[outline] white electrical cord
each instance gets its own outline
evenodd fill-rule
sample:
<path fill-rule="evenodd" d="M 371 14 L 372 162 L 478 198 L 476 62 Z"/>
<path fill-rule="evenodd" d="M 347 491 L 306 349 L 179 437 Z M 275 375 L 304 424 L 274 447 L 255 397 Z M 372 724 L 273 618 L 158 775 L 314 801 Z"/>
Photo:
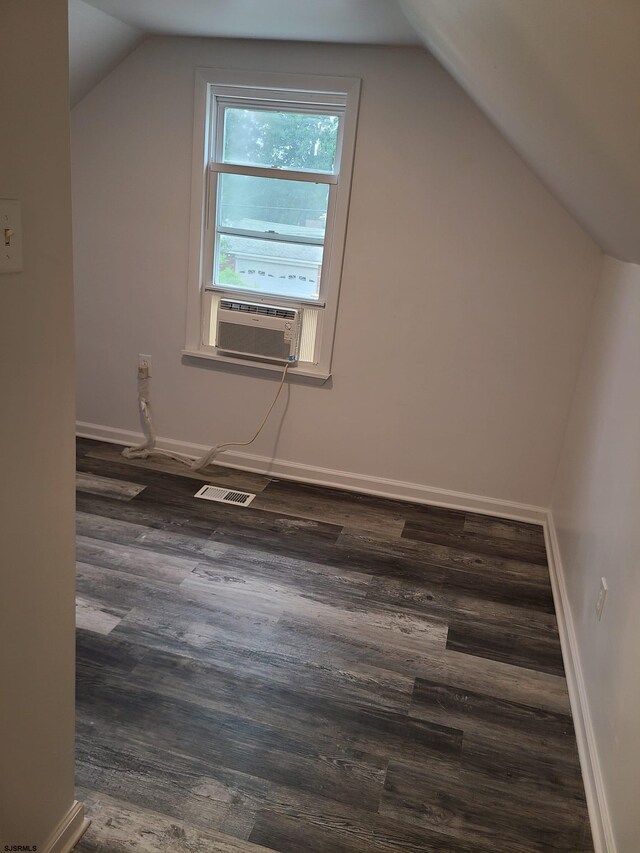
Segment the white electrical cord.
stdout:
<path fill-rule="evenodd" d="M 138 380 L 138 398 L 144 425 L 144 431 L 147 437 L 141 445 L 124 448 L 121 454 L 127 458 L 147 458 L 151 456 L 159 456 L 172 458 L 191 466 L 192 460 L 188 455 L 156 449 L 156 434 L 152 419 L 150 405 L 150 378 L 148 374 Z"/>
<path fill-rule="evenodd" d="M 199 459 L 194 460 L 186 454 L 162 450 L 156 447 L 156 434 L 153 424 L 150 405 L 150 379 L 149 375 L 138 379 L 138 398 L 147 439 L 140 445 L 123 449 L 122 455 L 128 458 L 148 458 L 152 456 L 172 458 L 188 466 L 194 470 L 199 470 L 211 463 L 219 452 L 231 446 L 246 446 L 252 444 L 262 431 L 279 397 L 285 381 L 289 366 L 287 362 L 284 367 L 281 379 L 275 396 L 258 429 L 250 440 L 243 442 L 227 442 L 219 444 L 212 448 Z"/>
<path fill-rule="evenodd" d="M 285 381 L 289 365 L 288 361 L 285 365 L 279 385 L 275 396 L 262 422 L 254 435 L 250 440 L 243 442 L 228 442 L 219 444 L 214 447 L 199 459 L 192 463 L 191 467 L 195 470 L 200 470 L 208 465 L 222 449 L 234 446 L 246 446 L 252 444 L 261 432 L 267 421 L 278 399 Z"/>

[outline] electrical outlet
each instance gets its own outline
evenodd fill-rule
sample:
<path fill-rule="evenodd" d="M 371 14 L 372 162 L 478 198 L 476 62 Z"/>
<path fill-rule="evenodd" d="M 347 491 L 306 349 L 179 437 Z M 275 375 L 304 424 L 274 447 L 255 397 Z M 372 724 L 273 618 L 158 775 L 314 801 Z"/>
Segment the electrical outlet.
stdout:
<path fill-rule="evenodd" d="M 138 354 L 138 379 L 147 379 L 151 378 L 152 372 L 152 359 L 150 355 L 142 354 Z"/>
<path fill-rule="evenodd" d="M 601 578 L 601 579 L 598 597 L 595 608 L 596 613 L 598 621 L 601 620 L 604 607 L 608 590 L 608 587 L 605 578 Z"/>

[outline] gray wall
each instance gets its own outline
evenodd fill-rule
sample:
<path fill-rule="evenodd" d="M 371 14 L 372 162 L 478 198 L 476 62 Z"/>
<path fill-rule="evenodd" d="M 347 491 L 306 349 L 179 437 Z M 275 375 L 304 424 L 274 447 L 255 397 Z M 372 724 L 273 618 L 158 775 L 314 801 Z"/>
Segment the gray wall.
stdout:
<path fill-rule="evenodd" d="M 137 353 L 150 353 L 154 360 L 153 394 L 158 435 L 179 441 L 206 445 L 250 437 L 274 393 L 274 381 L 180 361 L 185 332 L 194 66 L 360 76 L 363 88 L 332 381 L 324 387 L 292 384 L 283 422 L 284 400 L 250 452 L 304 464 L 547 507 L 601 259 L 600 251 L 551 196 L 451 78 L 424 50 L 414 49 L 160 38 L 147 40 L 74 109 L 72 117 L 74 221 L 78 351 L 78 420 L 120 430 L 139 430 L 135 392 Z"/>
<path fill-rule="evenodd" d="M 0 849 L 12 844 L 35 845 L 43 851 L 53 831 L 72 806 L 74 773 L 74 449 L 73 326 L 66 0 L 3 0 L 0 31 L 0 62 L 3 82 L 0 88 L 0 196 L 21 199 L 23 217 L 24 273 L 0 276 L 0 390 L 2 397 L 0 424 L 1 471 L 0 482 L 0 765 Z"/>
<path fill-rule="evenodd" d="M 595 302 L 587 344 L 560 463 L 552 510 L 557 531 L 572 619 L 580 652 L 580 661 L 608 804 L 619 853 L 637 853 L 640 842 L 640 815 L 637 802 L 640 789 L 640 734 L 637 711 L 640 706 L 640 632 L 637 621 L 640 610 L 640 397 L 640 267 L 607 258 Z M 595 610 L 601 576 L 608 580 L 609 589 L 601 622 L 597 621 Z"/>

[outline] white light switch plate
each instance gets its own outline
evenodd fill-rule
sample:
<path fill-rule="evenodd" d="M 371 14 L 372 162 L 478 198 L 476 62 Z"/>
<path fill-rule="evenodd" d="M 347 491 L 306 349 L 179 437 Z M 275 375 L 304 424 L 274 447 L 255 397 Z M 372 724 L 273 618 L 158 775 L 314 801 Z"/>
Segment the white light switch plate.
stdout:
<path fill-rule="evenodd" d="M 0 199 L 0 274 L 21 272 L 23 268 L 22 253 L 21 207 L 19 201 L 8 199 Z"/>

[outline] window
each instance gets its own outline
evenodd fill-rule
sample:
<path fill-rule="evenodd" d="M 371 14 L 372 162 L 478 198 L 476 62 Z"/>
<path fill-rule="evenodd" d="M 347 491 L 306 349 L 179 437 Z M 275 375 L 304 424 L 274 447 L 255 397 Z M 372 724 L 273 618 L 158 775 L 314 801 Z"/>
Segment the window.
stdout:
<path fill-rule="evenodd" d="M 239 359 L 220 353 L 215 346 L 217 310 L 221 297 L 295 308 L 301 312 L 302 324 L 299 360 L 290 371 L 325 378 L 329 375 L 345 238 L 360 81 L 354 79 L 242 73 L 199 69 L 196 75 L 196 100 L 189 305 L 186 353 L 237 363 Z M 279 370 L 277 365 L 260 363 L 255 366 Z"/>

